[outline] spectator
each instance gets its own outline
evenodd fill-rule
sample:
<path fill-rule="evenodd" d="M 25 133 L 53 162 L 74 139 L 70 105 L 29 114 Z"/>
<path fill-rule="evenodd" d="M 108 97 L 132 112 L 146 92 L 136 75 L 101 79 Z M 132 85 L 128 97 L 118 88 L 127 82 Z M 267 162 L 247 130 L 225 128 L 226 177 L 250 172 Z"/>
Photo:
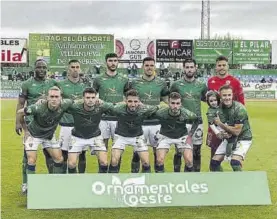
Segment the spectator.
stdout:
<path fill-rule="evenodd" d="M 131 75 L 132 68 L 130 62 L 129 63 L 127 69 L 127 74 L 130 75 Z"/>
<path fill-rule="evenodd" d="M 132 70 L 132 74 L 136 77 L 138 73 L 137 71 L 138 69 L 137 65 L 134 63 L 133 62 Z"/>
<path fill-rule="evenodd" d="M 96 64 L 94 67 L 96 71 L 96 74 L 100 75 L 98 74 L 100 74 L 101 66 L 97 61 Z"/>
<path fill-rule="evenodd" d="M 266 83 L 265 77 L 262 77 L 261 81 L 259 82 L 263 83 Z"/>

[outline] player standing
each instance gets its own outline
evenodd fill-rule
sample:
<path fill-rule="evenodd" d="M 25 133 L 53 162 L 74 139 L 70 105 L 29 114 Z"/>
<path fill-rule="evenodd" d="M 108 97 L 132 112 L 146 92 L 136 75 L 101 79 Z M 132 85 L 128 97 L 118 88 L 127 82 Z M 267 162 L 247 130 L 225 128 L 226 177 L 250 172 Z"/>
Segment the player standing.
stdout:
<path fill-rule="evenodd" d="M 73 100 L 81 98 L 84 90 L 86 86 L 80 79 L 80 75 L 81 71 L 80 62 L 77 60 L 70 60 L 68 64 L 67 78 L 58 83 L 58 85 L 62 92 L 62 97 Z M 68 152 L 70 137 L 71 139 L 71 132 L 73 128 L 74 121 L 72 115 L 65 113 L 62 118 L 59 124 L 61 126 L 59 138 L 59 144 L 60 144 L 64 160 L 64 173 L 66 173 L 67 169 Z M 86 152 L 85 150 L 79 155 L 78 172 L 80 173 L 84 173 L 86 168 Z"/>
<path fill-rule="evenodd" d="M 186 59 L 183 63 L 184 73 L 183 78 L 177 81 L 173 82 L 170 89 L 171 92 L 177 92 L 181 94 L 182 98 L 182 106 L 190 111 L 194 113 L 198 116 L 200 123 L 194 134 L 192 138 L 193 144 L 193 163 L 195 172 L 200 172 L 201 166 L 201 148 L 203 141 L 203 123 L 201 113 L 201 101 L 207 101 L 205 96 L 207 91 L 207 87 L 205 83 L 195 78 L 197 68 L 196 65 L 196 61 L 193 59 Z M 181 162 L 181 154 L 176 152 L 174 156 L 174 172 L 180 172 Z M 192 125 L 193 124 L 188 124 L 186 129 L 190 130 Z"/>
<path fill-rule="evenodd" d="M 47 64 L 44 60 L 40 59 L 35 61 L 34 68 L 34 77 L 29 78 L 28 80 L 22 83 L 17 105 L 16 112 L 19 110 L 24 108 L 26 103 L 28 107 L 29 106 L 36 103 L 38 99 L 44 98 L 50 88 L 57 83 L 52 79 L 47 79 Z M 27 189 L 27 177 L 26 173 L 27 163 L 27 157 L 26 152 L 24 147 L 24 153 L 22 163 L 22 169 L 23 181 L 21 189 L 22 193 L 26 193 Z M 52 173 L 52 165 L 53 163 L 51 157 L 47 151 L 43 150 L 46 160 L 46 164 L 49 173 Z M 22 124 L 24 124 L 24 121 L 20 121 L 20 117 L 18 113 L 16 116 L 16 125 L 15 130 L 19 136 L 22 131 Z M 33 116 L 26 116 L 24 119 L 27 126 L 31 121 Z M 24 140 L 28 135 L 28 133 L 25 133 Z"/>
<path fill-rule="evenodd" d="M 155 106 L 160 105 L 161 101 L 168 103 L 168 97 L 169 91 L 165 82 L 155 76 L 155 60 L 150 57 L 145 57 L 142 64 L 144 72 L 142 76 L 136 80 L 133 80 L 130 84 L 130 88 L 137 90 L 140 100 L 143 104 Z M 144 122 L 142 127 L 144 135 L 147 140 L 153 149 L 154 157 L 154 161 L 156 162 L 156 148 L 155 141 L 154 137 L 160 129 L 160 124 L 159 120 L 155 119 L 147 118 Z M 131 168 L 131 173 L 138 173 L 140 168 L 140 162 L 139 164 L 140 159 L 137 152 L 134 151 Z M 154 167 L 156 167 L 156 163 L 155 163 Z"/>
<path fill-rule="evenodd" d="M 124 93 L 128 86 L 128 78 L 123 75 L 121 75 L 116 71 L 118 66 L 118 58 L 116 53 L 108 53 L 105 57 L 107 69 L 106 73 L 102 75 L 96 77 L 93 83 L 93 87 L 99 94 L 99 98 L 105 102 L 114 103 L 122 102 L 124 99 Z M 99 126 L 100 126 L 101 133 L 104 139 L 105 145 L 108 150 L 108 142 L 110 138 L 114 139 L 115 130 L 117 122 L 117 117 L 107 114 L 103 115 Z"/>

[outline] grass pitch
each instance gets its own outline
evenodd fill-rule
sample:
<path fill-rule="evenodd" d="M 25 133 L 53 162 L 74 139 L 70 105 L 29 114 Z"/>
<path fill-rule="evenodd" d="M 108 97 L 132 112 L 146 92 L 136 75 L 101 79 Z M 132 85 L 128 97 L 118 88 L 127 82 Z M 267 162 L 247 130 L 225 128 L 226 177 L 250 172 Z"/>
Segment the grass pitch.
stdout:
<path fill-rule="evenodd" d="M 243 165 L 243 170 L 254 171 L 266 171 L 268 175 L 269 184 L 271 195 L 272 205 L 268 206 L 234 206 L 212 207 L 177 207 L 155 208 L 93 209 L 51 210 L 27 210 L 26 205 L 27 199 L 20 194 L 22 178 L 21 173 L 22 147 L 22 139 L 14 132 L 16 100 L 1 100 L 1 159 L 2 163 L 1 174 L 1 188 L 2 190 L 1 215 L 3 219 L 53 219 L 60 218 L 64 219 L 71 218 L 88 218 L 119 219 L 152 218 L 159 219 L 166 218 L 175 219 L 179 218 L 210 219 L 227 219 L 231 218 L 256 219 L 273 219 L 277 218 L 277 131 L 277 102 L 252 102 L 248 101 L 246 105 L 247 108 L 254 137 L 252 146 L 247 155 L 245 163 Z M 121 169 L 122 172 L 129 172 L 132 152 L 131 148 L 127 148 L 124 154 Z M 209 158 L 209 150 L 204 144 L 202 147 L 202 171 L 208 172 Z M 92 173 L 97 172 L 97 164 L 95 156 L 92 157 L 87 154 L 87 172 Z M 37 173 L 47 173 L 43 155 L 41 149 L 38 156 Z M 172 162 L 174 150 L 172 149 L 167 157 L 165 167 L 167 171 L 172 171 Z M 223 163 L 223 167 L 225 171 L 232 171 L 227 163 Z M 205 104 L 203 104 L 203 116 L 207 109 Z M 204 120 L 205 128 L 208 123 Z"/>

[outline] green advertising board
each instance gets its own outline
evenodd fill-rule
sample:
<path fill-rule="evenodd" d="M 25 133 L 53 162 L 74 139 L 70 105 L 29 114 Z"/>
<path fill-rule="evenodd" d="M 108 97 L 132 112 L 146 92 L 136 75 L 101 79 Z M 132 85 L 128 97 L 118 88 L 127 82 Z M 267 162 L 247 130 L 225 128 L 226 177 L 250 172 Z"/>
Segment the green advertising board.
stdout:
<path fill-rule="evenodd" d="M 31 66 L 37 59 L 42 58 L 48 62 L 50 68 L 65 68 L 67 65 L 69 60 L 76 59 L 80 61 L 82 69 L 87 69 L 97 63 L 103 64 L 105 61 L 105 55 L 108 53 L 114 52 L 114 36 L 107 34 L 49 34 L 29 33 L 29 61 Z"/>
<path fill-rule="evenodd" d="M 221 55 L 228 57 L 230 63 L 232 63 L 232 41 L 230 40 L 195 40 L 194 43 L 194 56 L 196 60 L 197 63 L 206 64 L 215 64 L 216 58 Z"/>
<path fill-rule="evenodd" d="M 154 173 L 144 174 L 45 174 L 28 174 L 28 186 L 27 209 L 56 209 L 79 208 L 111 208 L 134 207 L 154 207 L 177 206 L 196 206 L 231 205 L 271 205 L 271 200 L 266 172 L 213 172 L 199 173 L 166 173 L 158 174 Z"/>
<path fill-rule="evenodd" d="M 233 43 L 233 64 L 270 64 L 270 55 L 271 45 L 269 40 L 234 40 Z"/>

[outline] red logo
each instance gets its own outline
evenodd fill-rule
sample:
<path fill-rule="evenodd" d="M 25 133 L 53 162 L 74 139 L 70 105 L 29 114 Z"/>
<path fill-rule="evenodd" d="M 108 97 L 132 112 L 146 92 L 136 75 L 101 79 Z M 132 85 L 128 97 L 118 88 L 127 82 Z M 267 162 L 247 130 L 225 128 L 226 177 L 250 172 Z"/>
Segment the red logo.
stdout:
<path fill-rule="evenodd" d="M 170 41 L 170 48 L 172 49 L 176 49 L 180 48 L 180 44 L 178 40 L 173 40 L 175 41 Z"/>
<path fill-rule="evenodd" d="M 124 52 L 124 46 L 122 42 L 118 40 L 116 40 L 116 53 L 119 59 L 120 58 L 123 56 Z"/>
<path fill-rule="evenodd" d="M 147 49 L 147 55 L 150 57 L 154 58 L 154 42 L 152 41 L 148 44 Z"/>

